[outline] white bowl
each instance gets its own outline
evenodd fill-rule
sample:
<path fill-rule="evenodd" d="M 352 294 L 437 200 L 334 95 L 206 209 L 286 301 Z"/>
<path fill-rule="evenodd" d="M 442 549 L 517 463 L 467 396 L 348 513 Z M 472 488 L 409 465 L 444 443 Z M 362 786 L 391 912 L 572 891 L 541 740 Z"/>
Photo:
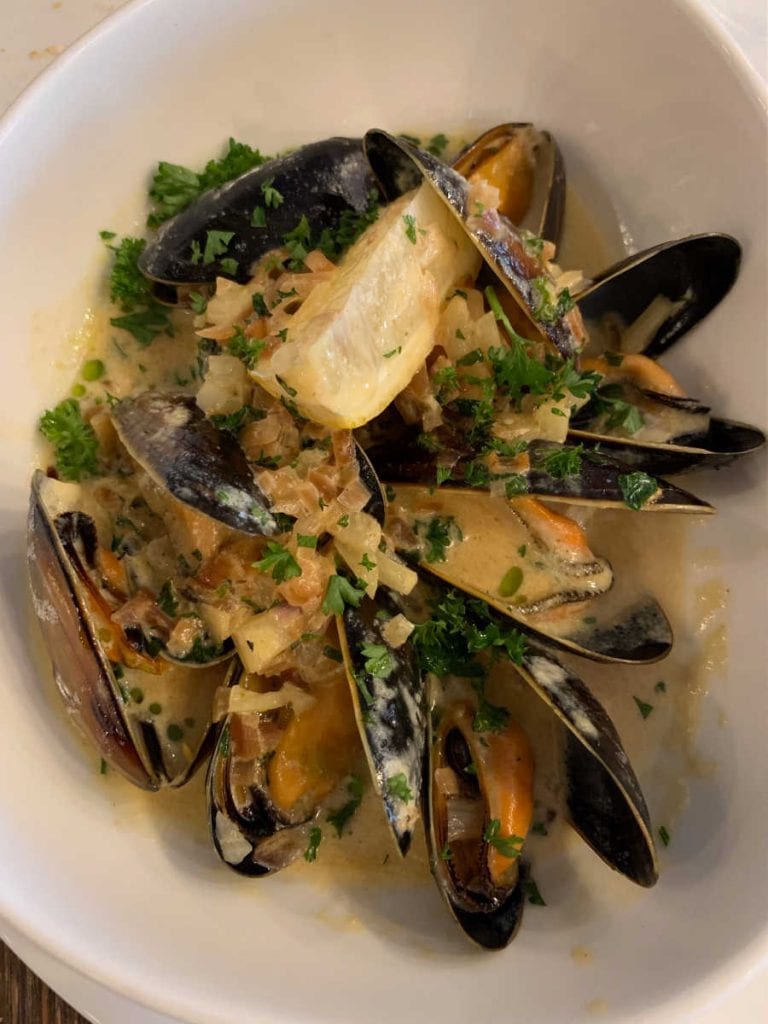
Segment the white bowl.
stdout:
<path fill-rule="evenodd" d="M 596 894 L 579 883 L 586 850 L 547 867 L 549 907 L 528 915 L 521 934 L 507 953 L 482 957 L 456 936 L 429 884 L 378 889 L 335 877 L 321 889 L 299 876 L 249 883 L 224 872 L 211 854 L 199 823 L 151 813 L 122 786 L 106 785 L 59 712 L 41 664 L 25 596 L 24 517 L 37 414 L 64 391 L 80 358 L 70 339 L 103 269 L 97 230 L 140 228 L 141 184 L 158 157 L 196 165 L 230 134 L 269 149 L 331 134 L 356 134 L 369 127 L 472 130 L 506 120 L 531 119 L 558 135 L 573 179 L 612 202 L 629 244 L 638 246 L 709 228 L 732 232 L 746 248 L 743 274 L 729 299 L 675 352 L 673 362 L 695 393 L 711 399 L 723 414 L 758 423 L 766 420 L 764 111 L 758 85 L 703 16 L 682 0 L 523 3 L 516 0 L 367 4 L 357 1 L 143 0 L 126 9 L 76 46 L 9 114 L 0 131 L 0 225 L 6 382 L 0 417 L 3 452 L 0 777 L 0 917 L 30 941 L 95 980 L 149 1007 L 200 1024 L 289 1021 L 524 1021 L 534 1024 L 602 1018 L 670 1023 L 715 1001 L 768 956 L 768 822 L 763 807 L 768 789 L 765 597 L 765 458 L 749 459 L 719 476 L 700 476 L 695 488 L 720 506 L 721 516 L 699 530 L 699 543 L 722 548 L 722 574 L 729 584 L 729 664 L 705 703 L 696 747 L 718 770 L 694 782 L 656 889 L 636 896 L 606 870 Z M 592 951 L 586 967 L 570 953 L 580 946 Z"/>

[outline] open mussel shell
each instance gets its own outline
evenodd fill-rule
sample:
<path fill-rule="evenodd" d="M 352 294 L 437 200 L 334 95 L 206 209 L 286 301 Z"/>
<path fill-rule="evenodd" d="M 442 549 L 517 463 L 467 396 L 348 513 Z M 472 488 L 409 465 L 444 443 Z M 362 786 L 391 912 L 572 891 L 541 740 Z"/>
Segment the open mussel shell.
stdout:
<path fill-rule="evenodd" d="M 610 565 L 600 558 L 563 559 L 538 540 L 514 507 L 527 499 L 500 499 L 479 491 L 440 488 L 431 493 L 416 485 L 397 485 L 390 507 L 396 517 L 411 525 L 422 544 L 415 553 L 402 542 L 402 553 L 418 559 L 418 567 L 449 585 L 487 603 L 492 608 L 513 620 L 523 632 L 539 637 L 564 650 L 601 662 L 644 663 L 660 660 L 669 653 L 673 640 L 670 622 L 654 597 L 634 592 L 631 579 L 614 579 Z M 429 542 L 432 523 L 441 524 L 440 545 Z M 526 590 L 539 594 L 536 598 L 524 597 Z"/>
<path fill-rule="evenodd" d="M 457 172 L 470 181 L 477 175 L 499 188 L 502 198 L 499 211 L 518 227 L 557 244 L 560 237 L 565 206 L 566 184 L 564 161 L 557 143 L 548 132 L 538 130 L 531 123 L 506 123 L 489 129 L 461 152 L 452 165 Z"/>
<path fill-rule="evenodd" d="M 658 879 L 658 867 L 648 811 L 641 789 L 613 723 L 605 710 L 581 680 L 566 669 L 548 652 L 529 642 L 518 670 L 523 678 L 557 715 L 565 730 L 564 759 L 567 810 L 570 822 L 583 839 L 608 865 L 639 885 L 650 888 Z"/>
<path fill-rule="evenodd" d="M 603 434 L 578 425 L 580 421 L 577 416 L 575 426 L 568 430 L 568 440 L 592 447 L 599 447 L 600 451 L 636 470 L 654 474 L 676 474 L 698 469 L 713 469 L 725 466 L 739 458 L 757 451 L 766 444 L 766 434 L 753 425 L 711 417 L 705 433 L 688 437 L 680 437 L 671 442 L 643 441 Z"/>
<path fill-rule="evenodd" d="M 643 353 L 654 358 L 662 354 L 706 316 L 729 292 L 739 273 L 742 248 L 732 236 L 709 232 L 666 242 L 627 257 L 602 272 L 574 297 L 589 328 L 593 348 L 597 339 L 606 342 L 605 346 L 621 352 Z"/>
<path fill-rule="evenodd" d="M 494 815 L 477 763 L 488 745 L 487 738 L 472 734 L 471 719 L 462 724 L 461 706 L 442 706 L 437 696 L 438 687 L 435 677 L 430 677 L 430 707 L 427 755 L 428 775 L 424 789 L 423 808 L 426 840 L 432 874 L 451 914 L 468 937 L 484 949 L 502 949 L 511 942 L 521 925 L 524 906 L 523 882 L 525 872 L 519 861 L 498 881 L 492 880 L 487 861 L 489 849 L 478 839 L 479 851 L 460 851 L 448 842 L 448 805 L 437 781 L 438 772 L 448 770 L 454 772 L 454 778 L 470 782 L 466 769 L 472 766 L 471 790 L 482 809 L 482 830 L 486 829 Z M 527 777 L 513 783 L 530 789 L 532 778 L 528 764 L 521 774 Z"/>
<path fill-rule="evenodd" d="M 357 608 L 348 605 L 338 620 L 338 630 L 358 725 L 374 783 L 401 854 L 405 855 L 409 849 L 419 812 L 426 730 L 426 696 L 424 683 L 413 648 L 407 640 L 395 648 L 386 638 L 387 623 L 401 612 L 396 600 L 385 588 L 379 587 L 374 599 L 365 597 Z M 373 674 L 378 660 L 380 675 Z"/>
<path fill-rule="evenodd" d="M 325 229 L 336 229 L 346 211 L 364 212 L 375 184 L 359 139 L 330 138 L 305 146 L 294 152 L 271 161 L 204 195 L 162 227 L 156 240 L 147 246 L 139 260 L 140 271 L 159 285 L 157 296 L 161 301 L 174 301 L 175 286 L 208 283 L 223 275 L 246 283 L 254 262 L 271 250 L 282 247 L 284 235 L 295 228 L 302 216 L 306 216 L 314 239 Z M 205 254 L 209 231 L 232 233 L 222 252 L 213 258 L 194 256 L 197 252 Z M 254 211 L 258 207 L 264 212 L 264 226 L 254 225 Z M 272 188 L 282 199 L 265 203 L 265 190 Z"/>
<path fill-rule="evenodd" d="M 206 718 L 187 728 L 183 743 L 158 725 L 159 720 L 148 704 L 118 679 L 118 669 L 105 650 L 106 637 L 112 632 L 108 609 L 102 608 L 90 576 L 96 551 L 97 535 L 94 519 L 76 509 L 77 485 L 59 483 L 38 471 L 33 476 L 28 529 L 28 565 L 34 605 L 53 664 L 55 680 L 70 715 L 106 763 L 139 787 L 153 790 L 165 785 L 180 786 L 191 776 L 207 754 L 211 723 Z M 196 699 L 212 693 L 219 680 L 217 676 L 201 678 L 196 669 L 193 684 Z"/>
<path fill-rule="evenodd" d="M 582 451 L 579 472 L 562 476 L 553 475 L 546 470 L 546 458 L 553 453 L 576 447 L 537 440 L 529 446 L 530 468 L 514 475 L 524 477 L 527 494 L 553 502 L 608 509 L 612 508 L 628 510 L 619 478 L 635 469 L 594 450 Z M 411 431 L 394 443 L 382 442 L 369 448 L 367 453 L 381 480 L 391 484 L 406 483 L 421 484 L 428 487 L 435 485 L 438 468 L 451 475 L 440 484 L 441 488 L 469 486 L 465 481 L 470 468 L 477 464 L 473 453 L 462 454 L 459 448 L 451 449 L 449 445 L 439 453 L 431 453 L 418 443 L 419 432 Z M 657 493 L 641 507 L 643 511 L 712 514 L 715 510 L 708 502 L 660 478 Z M 480 490 L 488 489 L 490 481 L 478 486 Z"/>
<path fill-rule="evenodd" d="M 235 763 L 237 741 L 233 737 L 233 716 L 229 715 L 221 722 L 209 765 L 206 783 L 209 825 L 215 849 L 223 862 L 239 874 L 258 877 L 275 872 L 298 858 L 307 847 L 309 821 L 294 824 L 284 821 L 270 799 L 264 764 L 259 766 L 255 778 L 246 786 L 237 782 Z M 227 686 L 238 685 L 242 674 L 242 665 L 235 659 L 227 680 Z M 258 715 L 256 728 L 260 728 L 262 719 L 267 720 L 269 715 Z"/>
<path fill-rule="evenodd" d="M 534 313 L 540 301 L 534 283 L 546 273 L 543 264 L 526 246 L 523 238 L 509 221 L 491 211 L 478 212 L 469 208 L 468 183 L 459 173 L 428 153 L 381 130 L 375 129 L 366 133 L 364 144 L 366 155 L 387 199 L 392 199 L 427 182 L 449 207 L 487 263 L 512 297 L 537 337 L 547 341 L 565 358 L 574 357 L 581 345 L 580 318 L 577 309 L 546 321 L 537 318 Z"/>
<path fill-rule="evenodd" d="M 112 418 L 119 437 L 129 454 L 158 484 L 179 501 L 231 528 L 247 534 L 270 536 L 278 532 L 278 526 L 269 509 L 269 502 L 256 483 L 244 453 L 230 433 L 218 429 L 208 420 L 192 398 L 185 395 L 148 391 L 134 398 L 125 399 L 112 408 Z"/>

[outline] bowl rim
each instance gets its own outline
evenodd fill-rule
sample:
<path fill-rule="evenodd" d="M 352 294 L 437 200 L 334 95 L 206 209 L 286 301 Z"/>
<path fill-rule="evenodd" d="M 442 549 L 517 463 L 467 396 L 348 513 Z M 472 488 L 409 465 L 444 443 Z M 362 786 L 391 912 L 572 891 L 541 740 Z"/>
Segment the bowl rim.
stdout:
<path fill-rule="evenodd" d="M 63 938 L 52 937 L 45 927 L 25 917 L 22 900 L 5 899 L 0 890 L 0 929 L 5 921 L 27 941 L 80 976 L 124 997 L 145 1009 L 191 1024 L 191 1004 L 174 993 L 151 993 L 137 989 L 129 977 L 119 970 L 117 963 L 105 968 L 102 962 L 80 950 L 72 951 L 65 946 Z M 646 1024 L 671 1024 L 672 1020 L 694 1019 L 693 1014 L 715 1010 L 762 972 L 768 977 L 768 915 L 763 930 L 692 986 L 679 992 L 659 1006 L 644 1011 Z M 120 32 L 125 24 L 147 9 L 160 6 L 164 0 L 128 0 L 122 7 L 105 15 L 98 23 L 78 37 L 25 87 L 0 116 L 0 155 L 19 125 L 36 105 L 44 101 L 49 90 L 55 88 L 58 77 L 79 60 L 81 55 L 104 38 Z M 751 63 L 707 0 L 667 0 L 683 12 L 686 20 L 697 22 L 717 45 L 720 55 L 753 101 L 768 130 L 768 71 L 765 79 Z M 273 1024 L 254 1007 L 259 1016 L 253 1016 L 253 1024 Z"/>

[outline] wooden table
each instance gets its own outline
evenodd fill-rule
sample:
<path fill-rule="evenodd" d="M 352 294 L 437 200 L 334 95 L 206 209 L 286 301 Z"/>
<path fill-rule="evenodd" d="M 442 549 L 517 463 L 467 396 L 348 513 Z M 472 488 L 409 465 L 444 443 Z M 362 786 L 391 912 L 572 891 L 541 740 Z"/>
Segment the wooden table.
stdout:
<path fill-rule="evenodd" d="M 4 944 L 0 943 L 0 1024 L 87 1024 L 85 1019 L 58 997 L 33 974 L 26 967 Z"/>

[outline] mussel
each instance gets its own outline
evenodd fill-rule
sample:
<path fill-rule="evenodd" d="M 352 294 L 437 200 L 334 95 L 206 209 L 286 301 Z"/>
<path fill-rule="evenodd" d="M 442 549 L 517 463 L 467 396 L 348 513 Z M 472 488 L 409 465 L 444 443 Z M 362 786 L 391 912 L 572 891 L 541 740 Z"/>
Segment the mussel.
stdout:
<path fill-rule="evenodd" d="M 134 398 L 123 400 L 113 408 L 112 417 L 120 439 L 130 455 L 172 497 L 233 529 L 250 534 L 272 536 L 279 528 L 268 507 L 267 500 L 256 482 L 243 452 L 231 434 L 216 428 L 189 396 L 148 391 Z"/>
<path fill-rule="evenodd" d="M 288 865 L 308 849 L 311 829 L 323 809 L 330 810 L 333 794 L 355 770 L 358 758 L 357 729 L 343 666 L 322 647 L 316 652 L 312 687 L 275 679 L 252 677 L 246 690 L 239 664 L 229 680 L 230 701 L 217 738 L 207 777 L 209 820 L 215 847 L 221 859 L 238 873 L 257 876 L 271 873 Z"/>
<path fill-rule="evenodd" d="M 422 767 L 425 745 L 426 697 L 422 676 L 413 650 L 407 638 L 411 627 L 392 595 L 380 587 L 375 600 L 364 598 L 359 607 L 347 606 L 338 623 L 340 640 L 356 713 L 375 788 L 381 799 L 400 852 L 405 855 L 410 847 L 414 827 L 419 817 L 419 798 L 422 788 Z M 393 643 L 393 631 L 400 629 L 400 634 Z"/>
<path fill-rule="evenodd" d="M 536 499 L 526 497 L 509 499 L 457 488 L 437 490 L 428 495 L 418 486 L 400 485 L 394 488 L 392 510 L 401 527 L 394 527 L 399 548 L 416 559 L 421 568 L 448 584 L 477 597 L 516 622 L 522 629 L 541 636 L 557 646 L 599 661 L 639 663 L 661 659 L 672 646 L 672 629 L 661 607 L 652 596 L 633 593 L 630 581 L 615 581 L 610 564 L 591 553 L 585 533 L 576 522 L 550 509 Z"/>
<path fill-rule="evenodd" d="M 124 629 L 112 619 L 113 611 L 101 582 L 110 554 L 92 516 L 80 510 L 82 502 L 79 485 L 58 482 L 38 471 L 33 478 L 28 531 L 28 564 L 34 602 L 53 663 L 55 679 L 70 714 L 107 763 L 141 788 L 156 789 L 165 784 L 183 785 L 207 754 L 210 729 L 210 702 L 228 667 L 219 660 L 205 667 L 173 666 L 155 651 L 148 652 L 141 636 Z"/>
<path fill-rule="evenodd" d="M 522 916 L 527 869 L 523 859 L 525 839 L 531 827 L 533 813 L 535 745 L 526 730 L 530 702 L 541 700 L 552 714 L 548 721 L 557 723 L 555 749 L 558 764 L 546 766 L 563 780 L 563 813 L 587 844 L 611 867 L 643 887 L 653 886 L 658 876 L 656 857 L 645 800 L 612 722 L 582 682 L 558 662 L 549 651 L 527 640 L 522 647 L 501 646 L 508 658 L 471 654 L 484 643 L 486 652 L 497 649 L 489 644 L 505 636 L 496 617 L 450 591 L 441 591 L 435 603 L 439 614 L 450 607 L 463 618 L 456 628 L 467 633 L 466 649 L 452 641 L 454 674 L 431 675 L 427 785 L 424 791 L 424 816 L 432 873 L 454 917 L 469 937 L 485 948 L 502 948 L 514 937 Z M 437 671 L 441 657 L 429 649 L 425 660 Z"/>
<path fill-rule="evenodd" d="M 438 452 L 428 451 L 420 441 L 423 436 L 418 430 L 404 429 L 402 433 L 370 445 L 365 451 L 384 484 L 394 485 L 398 483 L 419 484 L 428 488 L 440 481 L 440 487 L 472 486 L 484 491 L 496 486 L 502 489 L 510 482 L 511 489 L 552 502 L 598 508 L 630 509 L 621 480 L 633 471 L 634 467 L 624 464 L 601 451 L 543 441 L 530 442 L 527 451 L 507 460 L 496 459 L 492 470 L 488 467 L 479 469 L 476 457 L 460 433 L 447 431 Z M 655 493 L 642 506 L 643 511 L 711 514 L 715 510 L 709 503 L 663 479 L 658 479 Z M 576 467 L 572 472 L 552 472 L 570 456 Z M 438 431 L 434 434 L 439 440 L 442 434 Z"/>
<path fill-rule="evenodd" d="M 208 193 L 162 227 L 156 239 L 147 246 L 140 259 L 140 270 L 155 283 L 156 296 L 163 301 L 177 301 L 176 287 L 212 282 L 221 275 L 243 282 L 249 280 L 252 264 L 267 252 L 284 246 L 285 235 L 295 230 L 301 217 L 306 217 L 308 231 L 317 239 L 325 229 L 336 230 L 350 213 L 364 214 L 377 201 L 376 186 L 359 139 L 331 138 L 308 145 L 269 162 Z"/>

